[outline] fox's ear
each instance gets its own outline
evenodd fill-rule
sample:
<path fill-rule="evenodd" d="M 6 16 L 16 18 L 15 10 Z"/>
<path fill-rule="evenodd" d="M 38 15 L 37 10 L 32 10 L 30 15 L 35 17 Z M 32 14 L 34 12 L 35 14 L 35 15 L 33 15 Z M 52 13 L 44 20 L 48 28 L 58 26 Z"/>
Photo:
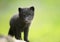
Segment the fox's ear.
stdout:
<path fill-rule="evenodd" d="M 29 8 L 31 9 L 29 10 L 33 10 L 34 12 L 34 7 L 33 6 Z"/>
<path fill-rule="evenodd" d="M 18 11 L 21 11 L 23 9 L 19 8 L 18 7 Z"/>

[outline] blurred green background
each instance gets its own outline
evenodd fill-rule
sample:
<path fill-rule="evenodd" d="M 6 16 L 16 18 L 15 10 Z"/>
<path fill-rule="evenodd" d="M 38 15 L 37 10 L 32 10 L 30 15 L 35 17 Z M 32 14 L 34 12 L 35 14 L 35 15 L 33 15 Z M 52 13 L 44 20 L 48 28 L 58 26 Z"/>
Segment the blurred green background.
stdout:
<path fill-rule="evenodd" d="M 0 0 L 0 34 L 7 35 L 9 28 L 9 23 L 10 19 L 13 15 L 18 13 L 18 7 L 27 7 L 34 6 L 35 8 L 35 14 L 34 19 L 30 27 L 29 38 L 30 42 L 60 42 L 60 0 Z"/>

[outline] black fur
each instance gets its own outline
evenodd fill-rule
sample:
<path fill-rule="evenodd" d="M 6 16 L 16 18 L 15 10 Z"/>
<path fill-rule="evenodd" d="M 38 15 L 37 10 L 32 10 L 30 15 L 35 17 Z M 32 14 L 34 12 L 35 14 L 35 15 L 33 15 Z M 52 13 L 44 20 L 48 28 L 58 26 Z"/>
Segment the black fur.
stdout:
<path fill-rule="evenodd" d="M 10 21 L 10 27 L 8 35 L 11 35 L 13 37 L 14 35 L 16 39 L 22 39 L 21 36 L 21 32 L 24 32 L 24 40 L 27 42 L 29 42 L 28 37 L 28 35 L 29 27 L 34 16 L 34 7 L 29 7 L 31 8 L 18 8 L 19 13 L 13 16 Z"/>

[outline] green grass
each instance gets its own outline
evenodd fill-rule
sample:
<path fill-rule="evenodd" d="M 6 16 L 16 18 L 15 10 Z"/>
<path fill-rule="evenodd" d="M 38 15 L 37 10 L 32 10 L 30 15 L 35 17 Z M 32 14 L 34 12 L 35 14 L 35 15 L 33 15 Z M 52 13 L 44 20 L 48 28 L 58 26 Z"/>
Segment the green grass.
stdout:
<path fill-rule="evenodd" d="M 9 21 L 12 16 L 17 13 L 18 13 L 18 7 L 23 7 L 34 6 L 35 8 L 35 14 L 34 18 L 30 27 L 29 36 L 29 40 L 32 42 L 60 42 L 60 1 L 58 0 L 12 0 L 14 1 L 10 0 L 11 1 L 7 0 L 0 0 L 0 34 L 7 35 L 8 34 L 9 26 Z"/>

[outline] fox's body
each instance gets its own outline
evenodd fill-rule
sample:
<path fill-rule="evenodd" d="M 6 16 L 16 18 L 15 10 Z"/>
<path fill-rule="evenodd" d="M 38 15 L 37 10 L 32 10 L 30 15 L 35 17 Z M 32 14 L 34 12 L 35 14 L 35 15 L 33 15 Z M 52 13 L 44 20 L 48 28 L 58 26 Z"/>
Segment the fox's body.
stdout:
<path fill-rule="evenodd" d="M 29 27 L 34 16 L 34 7 L 29 7 L 31 8 L 20 8 L 18 9 L 19 13 L 15 15 L 11 18 L 10 23 L 9 35 L 14 36 L 15 36 L 16 39 L 21 39 L 21 32 L 24 32 L 24 40 L 28 42 L 29 42 L 28 39 L 28 35 Z"/>

